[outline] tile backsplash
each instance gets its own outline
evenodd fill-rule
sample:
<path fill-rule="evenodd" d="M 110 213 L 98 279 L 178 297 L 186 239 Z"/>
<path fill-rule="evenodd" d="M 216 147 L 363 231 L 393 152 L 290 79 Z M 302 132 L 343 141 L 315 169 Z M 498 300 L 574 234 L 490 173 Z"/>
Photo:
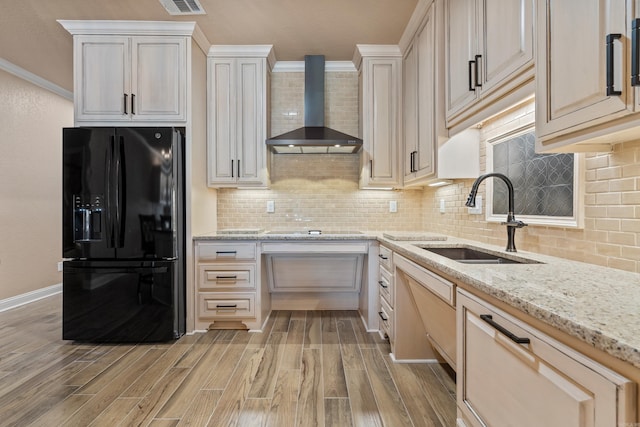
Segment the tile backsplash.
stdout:
<path fill-rule="evenodd" d="M 249 228 L 261 228 L 267 230 L 286 230 L 317 229 L 338 231 L 359 230 L 417 230 L 421 228 L 422 208 L 422 190 L 398 191 L 358 190 L 359 155 L 332 154 L 328 155 L 275 155 L 272 160 L 272 184 L 270 190 L 246 190 L 218 189 L 218 229 Z M 275 213 L 266 213 L 266 205 L 269 200 L 275 201 Z M 398 213 L 389 213 L 389 204 L 393 199 L 398 203 Z"/>

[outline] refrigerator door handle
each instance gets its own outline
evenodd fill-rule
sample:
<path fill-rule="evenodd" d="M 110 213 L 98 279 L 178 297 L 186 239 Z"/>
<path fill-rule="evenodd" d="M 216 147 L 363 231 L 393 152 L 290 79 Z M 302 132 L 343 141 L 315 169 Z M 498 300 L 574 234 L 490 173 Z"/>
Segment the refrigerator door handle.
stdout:
<path fill-rule="evenodd" d="M 114 235 L 113 210 L 114 205 L 112 187 L 113 163 L 115 136 L 110 136 L 110 143 L 107 147 L 105 171 L 105 179 L 106 183 L 105 188 L 107 205 L 105 223 L 106 221 L 106 229 L 107 247 L 111 248 L 115 247 Z"/>
<path fill-rule="evenodd" d="M 116 225 L 117 247 L 121 248 L 124 247 L 124 238 L 126 227 L 126 185 L 124 137 L 120 135 L 119 140 L 118 154 L 115 167 L 116 179 L 115 200 L 116 198 Z"/>

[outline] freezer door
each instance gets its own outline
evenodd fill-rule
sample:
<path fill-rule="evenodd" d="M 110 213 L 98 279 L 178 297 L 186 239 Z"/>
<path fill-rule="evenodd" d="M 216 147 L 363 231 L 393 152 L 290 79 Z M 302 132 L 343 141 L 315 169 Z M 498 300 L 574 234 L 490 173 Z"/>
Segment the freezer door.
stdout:
<path fill-rule="evenodd" d="M 63 216 L 63 258 L 83 258 L 106 259 L 115 257 L 115 239 L 111 212 L 112 206 L 109 185 L 112 180 L 112 165 L 114 157 L 114 139 L 113 128 L 64 128 L 63 133 Z"/>
<path fill-rule="evenodd" d="M 63 339 L 96 342 L 156 342 L 172 340 L 181 336 L 185 330 L 184 301 L 184 288 L 181 281 L 177 277 L 176 261 L 112 262 L 70 261 L 63 264 Z"/>
<path fill-rule="evenodd" d="M 180 202 L 183 197 L 181 174 L 181 165 L 182 143 L 179 132 L 171 128 L 116 128 L 116 149 L 114 198 L 117 204 L 114 215 L 116 234 L 116 258 L 121 259 L 159 258 L 174 259 L 180 255 L 178 235 L 183 235 L 183 216 Z"/>

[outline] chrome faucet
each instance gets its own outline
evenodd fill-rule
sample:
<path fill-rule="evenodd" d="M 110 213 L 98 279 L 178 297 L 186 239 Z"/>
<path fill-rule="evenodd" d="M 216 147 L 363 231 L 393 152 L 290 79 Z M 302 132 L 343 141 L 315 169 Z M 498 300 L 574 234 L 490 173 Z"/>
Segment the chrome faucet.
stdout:
<path fill-rule="evenodd" d="M 515 232 L 516 228 L 521 228 L 528 225 L 523 222 L 516 220 L 514 214 L 514 191 L 512 183 L 508 177 L 500 173 L 488 173 L 477 178 L 473 184 L 471 191 L 465 204 L 468 207 L 475 207 L 475 201 L 478 188 L 481 182 L 487 178 L 492 177 L 500 178 L 507 185 L 508 191 L 508 213 L 506 222 L 500 223 L 507 226 L 507 238 L 508 236 L 506 251 L 509 252 L 516 252 L 515 241 Z"/>

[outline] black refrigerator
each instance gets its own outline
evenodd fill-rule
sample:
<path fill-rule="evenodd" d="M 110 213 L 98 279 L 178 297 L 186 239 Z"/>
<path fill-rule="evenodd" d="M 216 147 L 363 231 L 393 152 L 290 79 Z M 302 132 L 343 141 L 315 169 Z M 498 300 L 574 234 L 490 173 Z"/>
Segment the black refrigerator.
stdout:
<path fill-rule="evenodd" d="M 185 333 L 185 220 L 184 143 L 183 130 L 174 128 L 131 127 L 101 128 L 63 128 L 63 339 L 96 342 L 158 342 L 176 339 Z"/>

